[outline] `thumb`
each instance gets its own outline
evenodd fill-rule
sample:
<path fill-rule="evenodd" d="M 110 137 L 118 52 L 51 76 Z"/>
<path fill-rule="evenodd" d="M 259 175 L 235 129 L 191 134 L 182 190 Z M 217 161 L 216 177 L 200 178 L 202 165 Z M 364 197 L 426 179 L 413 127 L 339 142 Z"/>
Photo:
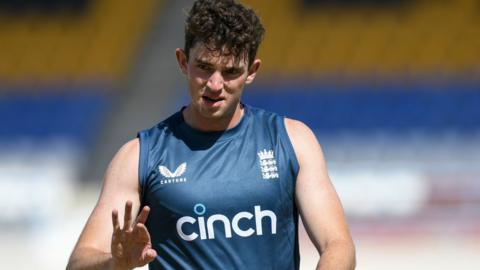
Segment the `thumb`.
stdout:
<path fill-rule="evenodd" d="M 149 242 L 150 242 L 150 235 L 147 228 L 146 228 L 144 224 L 138 223 L 134 226 L 133 233 L 134 238 L 138 240 L 138 241 Z"/>
<path fill-rule="evenodd" d="M 145 254 L 144 258 L 144 262 L 147 263 L 149 263 L 155 259 L 157 255 L 157 252 L 153 249 L 148 249 Z"/>

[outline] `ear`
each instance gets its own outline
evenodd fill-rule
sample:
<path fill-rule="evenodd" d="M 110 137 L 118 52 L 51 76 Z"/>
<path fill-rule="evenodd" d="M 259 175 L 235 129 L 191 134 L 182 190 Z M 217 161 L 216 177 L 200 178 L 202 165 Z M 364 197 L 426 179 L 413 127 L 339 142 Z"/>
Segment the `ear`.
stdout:
<path fill-rule="evenodd" d="M 250 67 L 248 71 L 248 75 L 245 83 L 248 84 L 252 83 L 255 78 L 257 73 L 259 69 L 261 64 L 261 60 L 256 58 Z"/>
<path fill-rule="evenodd" d="M 175 51 L 177 62 L 182 73 L 186 75 L 187 75 L 188 71 L 188 60 L 186 55 L 183 49 L 177 48 Z"/>

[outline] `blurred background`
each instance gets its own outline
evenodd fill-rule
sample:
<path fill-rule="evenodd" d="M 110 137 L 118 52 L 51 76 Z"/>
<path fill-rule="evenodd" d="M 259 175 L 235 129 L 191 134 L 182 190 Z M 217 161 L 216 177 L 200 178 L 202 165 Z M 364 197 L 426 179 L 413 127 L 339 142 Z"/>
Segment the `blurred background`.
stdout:
<path fill-rule="evenodd" d="M 243 2 L 257 10 L 268 32 L 258 54 L 264 63 L 255 83 L 246 88 L 244 102 L 304 121 L 314 130 L 325 152 L 331 178 L 342 200 L 357 248 L 358 269 L 480 269 L 480 0 L 249 0 Z M 0 0 L 0 206 L 0 269 L 63 269 L 84 224 L 98 197 L 105 169 L 118 148 L 142 129 L 152 126 L 188 102 L 185 82 L 176 65 L 174 49 L 183 46 L 183 22 L 191 0 Z M 313 269 L 318 256 L 301 228 L 302 269 Z"/>

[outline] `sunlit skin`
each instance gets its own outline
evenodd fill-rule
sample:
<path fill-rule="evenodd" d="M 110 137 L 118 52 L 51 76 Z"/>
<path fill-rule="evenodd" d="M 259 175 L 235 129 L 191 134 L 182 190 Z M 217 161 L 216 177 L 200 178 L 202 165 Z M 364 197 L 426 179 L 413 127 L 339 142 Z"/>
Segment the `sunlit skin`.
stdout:
<path fill-rule="evenodd" d="M 190 51 L 188 59 L 185 53 L 182 49 L 177 49 L 176 54 L 177 60 L 182 73 L 186 76 L 191 102 L 183 112 L 184 119 L 191 127 L 204 131 L 216 131 L 225 130 L 233 127 L 239 123 L 243 115 L 243 110 L 240 101 L 245 85 L 252 83 L 260 66 L 261 62 L 259 59 L 255 59 L 249 67 L 248 62 L 248 58 L 244 57 L 237 59 L 231 55 L 222 55 L 210 51 L 201 43 L 197 43 Z"/>

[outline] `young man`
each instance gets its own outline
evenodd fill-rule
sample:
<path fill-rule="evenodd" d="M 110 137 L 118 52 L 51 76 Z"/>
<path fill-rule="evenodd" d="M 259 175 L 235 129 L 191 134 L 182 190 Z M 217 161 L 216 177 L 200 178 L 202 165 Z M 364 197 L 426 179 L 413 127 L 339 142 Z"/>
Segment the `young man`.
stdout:
<path fill-rule="evenodd" d="M 176 49 L 176 55 L 181 71 L 186 76 L 191 101 L 189 105 L 154 127 L 139 133 L 139 137 L 125 144 L 114 157 L 108 169 L 100 198 L 87 223 L 70 258 L 67 269 L 130 269 L 150 263 L 150 269 L 298 269 L 299 263 L 297 228 L 300 213 L 310 237 L 321 255 L 318 269 L 353 269 L 355 265 L 354 247 L 345 220 L 341 205 L 328 177 L 322 151 L 312 131 L 300 122 L 242 104 L 240 100 L 245 85 L 252 83 L 261 64 L 256 55 L 264 30 L 256 14 L 233 0 L 197 0 L 191 9 L 186 24 L 184 49 Z"/>

